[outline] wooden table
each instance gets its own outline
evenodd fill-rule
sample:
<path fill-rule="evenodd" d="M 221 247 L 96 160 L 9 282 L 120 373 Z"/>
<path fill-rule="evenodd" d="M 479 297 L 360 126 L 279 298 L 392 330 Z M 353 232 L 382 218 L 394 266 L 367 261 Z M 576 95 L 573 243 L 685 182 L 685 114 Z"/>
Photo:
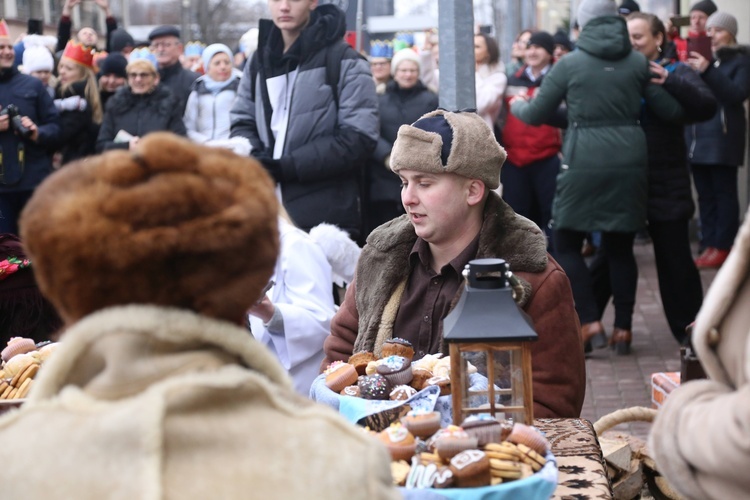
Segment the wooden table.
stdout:
<path fill-rule="evenodd" d="M 576 419 L 536 419 L 534 425 L 544 432 L 551 445 L 552 451 L 556 458 L 559 472 L 558 481 L 558 486 L 552 498 L 558 500 L 613 499 L 611 486 L 607 474 L 607 469 L 593 426 L 588 420 L 578 418 Z"/>

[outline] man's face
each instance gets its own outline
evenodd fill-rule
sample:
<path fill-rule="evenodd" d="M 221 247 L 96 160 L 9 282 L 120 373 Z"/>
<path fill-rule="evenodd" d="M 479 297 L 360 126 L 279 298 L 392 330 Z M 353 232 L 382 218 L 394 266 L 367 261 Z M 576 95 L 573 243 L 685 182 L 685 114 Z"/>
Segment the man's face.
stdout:
<path fill-rule="evenodd" d="M 95 30 L 86 26 L 85 28 L 80 29 L 77 35 L 78 41 L 84 45 L 89 46 L 95 46 L 98 41 L 98 36 Z"/>
<path fill-rule="evenodd" d="M 537 45 L 528 45 L 525 51 L 525 55 L 524 62 L 534 70 L 540 70 L 547 66 L 552 61 L 552 55 L 548 53 L 545 49 Z"/>
<path fill-rule="evenodd" d="M 311 12 L 317 7 L 317 0 L 269 0 L 269 7 L 274 24 L 281 30 L 291 33 L 297 34 L 302 31 L 309 21 Z"/>
<path fill-rule="evenodd" d="M 690 12 L 690 30 L 697 33 L 701 33 L 705 31 L 705 28 L 708 17 L 706 13 L 698 10 L 694 10 Z"/>
<path fill-rule="evenodd" d="M 15 55 L 12 44 L 9 39 L 2 38 L 0 41 L 0 69 L 8 69 L 12 67 L 14 63 L 15 59 Z"/>
<path fill-rule="evenodd" d="M 183 50 L 182 44 L 178 38 L 173 36 L 166 36 L 155 38 L 151 41 L 150 50 L 156 57 L 160 67 L 172 66 L 178 62 Z"/>
<path fill-rule="evenodd" d="M 102 91 L 109 92 L 115 92 L 119 88 L 126 84 L 127 81 L 126 78 L 121 77 L 113 73 L 109 73 L 101 76 L 99 80 L 100 87 Z"/>
<path fill-rule="evenodd" d="M 449 244 L 459 239 L 465 229 L 470 206 L 468 202 L 470 179 L 452 173 L 440 174 L 432 174 L 411 170 L 400 170 L 398 174 L 402 181 L 401 199 L 404 207 L 414 228 L 417 235 L 429 243 L 436 245 L 444 245 Z"/>

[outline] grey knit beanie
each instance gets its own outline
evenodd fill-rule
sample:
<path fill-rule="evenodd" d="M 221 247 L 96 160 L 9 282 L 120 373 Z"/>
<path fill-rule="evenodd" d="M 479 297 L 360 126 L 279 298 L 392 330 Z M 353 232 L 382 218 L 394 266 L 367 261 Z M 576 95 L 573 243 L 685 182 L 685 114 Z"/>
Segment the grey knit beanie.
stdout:
<path fill-rule="evenodd" d="M 738 27 L 738 21 L 734 16 L 726 12 L 718 11 L 712 14 L 711 14 L 706 23 L 706 29 L 712 28 L 720 28 L 725 30 L 732 34 L 735 40 L 737 39 Z"/>
<path fill-rule="evenodd" d="M 577 18 L 578 24 L 582 30 L 589 21 L 595 18 L 605 16 L 618 16 L 618 11 L 614 0 L 583 0 L 580 4 L 578 9 Z"/>
<path fill-rule="evenodd" d="M 500 170 L 506 158 L 506 151 L 498 144 L 493 132 L 483 119 L 474 112 L 453 112 L 440 109 L 424 115 L 412 125 L 403 125 L 399 128 L 398 135 L 392 150 L 390 164 L 392 170 L 397 173 L 400 169 L 412 170 L 435 174 L 452 173 L 468 178 L 482 180 L 488 189 L 495 189 L 499 186 Z"/>

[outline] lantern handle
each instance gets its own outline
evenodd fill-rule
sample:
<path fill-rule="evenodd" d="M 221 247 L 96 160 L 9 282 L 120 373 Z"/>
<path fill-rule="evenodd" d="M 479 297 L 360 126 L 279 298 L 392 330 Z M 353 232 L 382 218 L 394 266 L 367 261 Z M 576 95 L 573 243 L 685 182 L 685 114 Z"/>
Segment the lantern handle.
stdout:
<path fill-rule="evenodd" d="M 520 280 L 508 269 L 505 272 L 504 276 L 508 281 L 512 289 L 512 296 L 515 301 L 519 303 L 524 291 L 523 286 Z"/>

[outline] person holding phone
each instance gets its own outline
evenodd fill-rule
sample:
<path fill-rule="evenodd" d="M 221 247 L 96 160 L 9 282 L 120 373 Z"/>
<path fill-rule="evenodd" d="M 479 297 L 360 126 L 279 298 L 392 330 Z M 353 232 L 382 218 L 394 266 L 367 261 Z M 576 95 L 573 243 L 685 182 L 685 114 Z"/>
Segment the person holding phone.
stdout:
<path fill-rule="evenodd" d="M 698 195 L 701 229 L 701 255 L 695 260 L 698 268 L 718 268 L 725 262 L 739 226 L 739 209 L 737 175 L 738 166 L 743 164 L 747 129 L 744 101 L 750 97 L 750 48 L 737 44 L 738 23 L 736 18 L 727 12 L 717 11 L 709 17 L 706 24 L 710 38 L 713 57 L 709 59 L 696 52 L 691 52 L 687 62 L 709 86 L 719 103 L 719 108 L 711 119 L 693 125 L 686 130 L 688 151 L 693 173 L 693 178 Z"/>
<path fill-rule="evenodd" d="M 692 4 L 687 21 L 689 28 L 687 38 L 682 38 L 679 31 L 680 23 L 683 22 L 681 16 L 670 18 L 669 24 L 667 28 L 670 35 L 676 51 L 678 60 L 684 62 L 687 60 L 690 49 L 688 45 L 691 40 L 703 40 L 707 39 L 706 28 L 706 23 L 709 17 L 719 9 L 712 0 L 701 0 Z M 698 41 L 696 45 L 705 46 L 705 41 Z"/>

